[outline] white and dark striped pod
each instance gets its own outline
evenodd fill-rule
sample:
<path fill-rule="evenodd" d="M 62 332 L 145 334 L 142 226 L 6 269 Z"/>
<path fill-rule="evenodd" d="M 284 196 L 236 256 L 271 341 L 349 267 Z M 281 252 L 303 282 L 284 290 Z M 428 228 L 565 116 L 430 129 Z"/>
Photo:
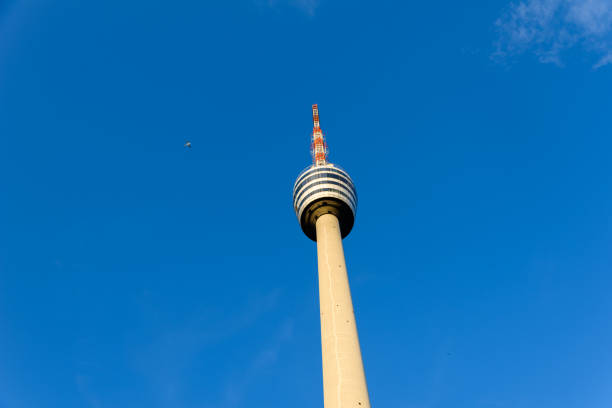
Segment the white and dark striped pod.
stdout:
<path fill-rule="evenodd" d="M 311 240 L 316 240 L 316 220 L 322 213 L 333 213 L 338 217 L 343 238 L 349 233 L 353 226 L 357 205 L 357 194 L 352 180 L 346 171 L 332 164 L 311 166 L 300 173 L 294 185 L 293 194 L 293 203 L 295 211 L 303 231 Z"/>

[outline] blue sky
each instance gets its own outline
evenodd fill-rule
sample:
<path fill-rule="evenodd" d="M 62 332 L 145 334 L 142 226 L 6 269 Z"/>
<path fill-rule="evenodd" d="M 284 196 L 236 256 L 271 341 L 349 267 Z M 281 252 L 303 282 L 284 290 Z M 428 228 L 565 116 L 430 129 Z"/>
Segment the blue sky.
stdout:
<path fill-rule="evenodd" d="M 0 408 L 62 407 L 115 408 L 138 406 L 196 408 L 322 406 L 322 395 L 315 245 L 301 233 L 290 202 L 294 178 L 309 162 L 310 104 L 318 102 L 332 160 L 347 169 L 355 180 L 360 200 L 355 228 L 344 244 L 372 404 L 376 407 L 437 408 L 605 408 L 612 406 L 612 298 L 612 160 L 612 3 L 608 0 L 563 0 L 435 2 L 353 2 L 334 0 L 245 0 L 210 2 L 6 0 L 0 3 Z"/>

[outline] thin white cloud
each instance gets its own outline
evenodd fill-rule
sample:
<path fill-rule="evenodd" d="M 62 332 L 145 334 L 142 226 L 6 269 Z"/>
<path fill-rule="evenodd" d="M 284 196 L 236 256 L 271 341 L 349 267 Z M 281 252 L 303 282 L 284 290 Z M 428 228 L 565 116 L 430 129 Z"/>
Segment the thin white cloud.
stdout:
<path fill-rule="evenodd" d="M 319 0 L 293 0 L 291 3 L 296 7 L 297 7 L 305 12 L 310 15 L 314 15 L 314 14 L 316 10 L 319 5 Z"/>
<path fill-rule="evenodd" d="M 562 65 L 562 54 L 571 48 L 577 48 L 594 55 L 597 59 L 594 69 L 612 63 L 612 0 L 526 0 L 512 3 L 495 23 L 498 33 L 497 49 L 493 56 L 495 59 L 502 60 L 527 52 L 533 52 L 541 62 Z"/>
<path fill-rule="evenodd" d="M 83 374 L 77 374 L 75 378 L 76 383 L 78 391 L 86 403 L 88 407 L 95 408 L 101 408 L 101 403 L 99 399 L 95 393 L 91 389 L 91 379 L 87 376 Z"/>
<path fill-rule="evenodd" d="M 139 307 L 144 311 L 142 319 L 147 322 L 154 322 L 159 329 L 142 340 L 140 331 L 130 332 L 128 337 L 134 337 L 136 342 L 129 344 L 131 366 L 150 386 L 159 406 L 166 407 L 184 406 L 184 394 L 188 391 L 186 378 L 193 370 L 197 361 L 197 357 L 205 353 L 219 353 L 228 341 L 239 336 L 245 336 L 262 319 L 266 319 L 278 307 L 282 294 L 282 290 L 273 288 L 266 292 L 254 291 L 243 300 L 241 306 L 231 313 L 221 306 L 205 309 L 195 310 L 180 320 L 159 320 L 160 310 L 149 292 L 145 292 L 138 301 Z M 92 408 L 96 408 L 90 394 L 84 393 L 89 389 L 81 388 L 81 392 Z M 275 358 L 274 348 L 270 355 L 262 354 L 260 359 Z M 224 403 L 211 406 L 215 408 L 230 407 L 234 405 Z M 78 378 L 80 388 L 89 383 L 83 382 L 84 376 Z"/>
<path fill-rule="evenodd" d="M 595 69 L 608 64 L 612 64 L 612 52 L 611 52 L 599 60 L 594 66 Z"/>
<path fill-rule="evenodd" d="M 256 0 L 258 4 L 268 7 L 273 8 L 277 8 L 283 6 L 287 6 L 294 7 L 300 10 L 306 14 L 313 17 L 320 3 L 320 0 Z"/>
<path fill-rule="evenodd" d="M 224 388 L 224 399 L 220 407 L 232 408 L 238 406 L 242 406 L 249 387 L 256 380 L 261 377 L 261 371 L 273 365 L 277 362 L 280 353 L 286 342 L 291 341 L 293 334 L 293 320 L 287 319 L 279 328 L 272 339 L 268 343 L 265 347 L 255 354 L 251 360 L 246 365 L 242 366 L 236 375 L 229 379 Z"/>

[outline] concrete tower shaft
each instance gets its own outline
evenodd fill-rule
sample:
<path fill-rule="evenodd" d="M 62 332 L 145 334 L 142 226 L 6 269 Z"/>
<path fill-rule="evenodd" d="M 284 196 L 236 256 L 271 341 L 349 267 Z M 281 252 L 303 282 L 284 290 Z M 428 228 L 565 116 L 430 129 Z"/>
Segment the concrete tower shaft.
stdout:
<path fill-rule="evenodd" d="M 333 214 L 323 214 L 316 222 L 320 307 L 322 355 L 324 395 L 324 408 L 370 408 L 370 403 L 365 376 L 345 261 L 338 219 Z"/>
<path fill-rule="evenodd" d="M 313 105 L 314 137 L 318 142 L 319 148 L 313 147 L 314 164 L 300 173 L 294 185 L 293 194 L 294 209 L 303 231 L 309 238 L 317 242 L 321 327 L 322 360 L 324 393 L 324 408 L 371 408 L 367 388 L 345 261 L 342 241 L 350 232 L 354 223 L 357 205 L 357 194 L 352 180 L 346 171 L 332 164 L 327 161 L 327 147 L 324 143 L 319 125 L 318 107 Z M 321 145 L 326 149 L 322 155 Z"/>

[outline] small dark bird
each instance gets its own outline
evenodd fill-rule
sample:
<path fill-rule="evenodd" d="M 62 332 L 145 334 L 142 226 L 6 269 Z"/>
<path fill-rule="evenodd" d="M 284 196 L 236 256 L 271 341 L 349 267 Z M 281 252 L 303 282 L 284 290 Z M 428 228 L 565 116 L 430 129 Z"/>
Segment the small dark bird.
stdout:
<path fill-rule="evenodd" d="M 184 144 L 184 148 L 185 147 L 191 148 L 192 146 L 190 141 L 188 141 Z"/>

